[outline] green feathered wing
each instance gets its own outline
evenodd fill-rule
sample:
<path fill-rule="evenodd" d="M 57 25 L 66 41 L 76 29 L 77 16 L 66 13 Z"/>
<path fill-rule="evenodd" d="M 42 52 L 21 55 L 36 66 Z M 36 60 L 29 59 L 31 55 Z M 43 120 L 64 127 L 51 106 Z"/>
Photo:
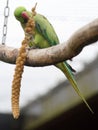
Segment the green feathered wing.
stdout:
<path fill-rule="evenodd" d="M 40 41 L 40 38 L 39 40 L 37 39 L 40 44 L 39 45 L 39 49 L 41 45 L 42 44 L 43 44 L 44 40 L 46 40 L 48 44 L 49 45 L 44 46 L 43 48 L 50 47 L 48 46 L 53 46 L 59 44 L 59 40 L 56 34 L 54 29 L 47 19 L 43 16 L 39 14 L 38 14 L 34 17 L 35 21 L 36 29 L 37 31 L 44 39 L 42 42 L 41 44 Z M 59 63 L 55 65 L 55 66 L 61 70 L 66 76 L 67 78 L 70 82 L 73 87 L 77 93 L 82 99 L 91 112 L 93 113 L 92 109 L 90 107 L 86 101 L 84 97 L 80 91 L 78 87 L 76 82 L 72 73 L 72 69 L 71 71 L 68 64 L 65 60 L 65 62 Z"/>
<path fill-rule="evenodd" d="M 50 46 L 57 45 L 59 42 L 59 40 L 55 32 L 55 31 L 52 26 L 44 16 L 39 14 L 36 14 L 34 18 L 35 22 L 36 29 L 40 34 L 41 35 L 43 36 L 46 41 L 47 39 L 47 41 L 49 45 Z M 47 47 L 46 45 L 45 48 Z"/>

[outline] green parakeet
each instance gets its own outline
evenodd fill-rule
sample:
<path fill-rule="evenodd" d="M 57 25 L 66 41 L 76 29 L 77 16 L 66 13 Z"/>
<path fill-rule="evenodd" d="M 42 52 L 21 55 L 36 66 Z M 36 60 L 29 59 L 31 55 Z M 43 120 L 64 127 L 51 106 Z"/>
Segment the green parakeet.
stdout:
<path fill-rule="evenodd" d="M 39 14 L 36 13 L 36 15 L 32 17 L 34 19 L 35 23 L 35 30 L 34 30 L 35 32 L 33 36 L 32 37 L 32 46 L 34 46 L 38 48 L 45 48 L 59 44 L 59 40 L 53 27 L 49 22 L 43 15 Z M 77 93 L 81 98 L 92 113 L 93 113 L 92 109 L 90 107 L 82 94 L 79 89 L 72 73 L 73 70 L 69 64 L 65 61 L 66 62 L 59 63 L 55 65 L 55 66 L 61 70 L 70 82 L 73 87 Z M 32 13 L 28 11 L 23 7 L 18 7 L 17 9 L 16 7 L 14 14 L 16 18 L 21 24 L 23 28 L 24 29 L 29 18 L 30 17 L 32 16 Z"/>

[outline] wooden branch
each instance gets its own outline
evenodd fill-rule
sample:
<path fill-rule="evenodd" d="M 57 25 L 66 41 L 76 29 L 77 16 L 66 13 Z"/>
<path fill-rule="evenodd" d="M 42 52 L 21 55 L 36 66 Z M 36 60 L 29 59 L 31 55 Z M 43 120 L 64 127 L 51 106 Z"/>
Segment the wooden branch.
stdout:
<path fill-rule="evenodd" d="M 97 19 L 83 27 L 77 31 L 71 36 L 69 40 L 61 44 L 56 45 L 58 46 L 53 46 L 48 48 L 42 49 L 34 49 L 27 51 L 27 59 L 25 65 L 30 66 L 43 66 L 55 64 L 59 62 L 64 61 L 70 59 L 74 57 L 80 53 L 84 46 L 91 44 L 97 41 L 98 39 L 98 19 Z M 0 59 L 1 61 L 13 64 L 15 64 L 16 59 L 18 54 L 18 49 L 2 45 L 0 45 Z"/>

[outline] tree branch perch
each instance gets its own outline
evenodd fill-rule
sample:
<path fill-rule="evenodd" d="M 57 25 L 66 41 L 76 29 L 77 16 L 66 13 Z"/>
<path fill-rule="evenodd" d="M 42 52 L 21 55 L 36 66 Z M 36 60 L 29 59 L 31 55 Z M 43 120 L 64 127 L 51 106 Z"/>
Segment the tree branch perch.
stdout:
<path fill-rule="evenodd" d="M 30 66 L 43 66 L 55 64 L 72 58 L 79 54 L 83 48 L 84 47 L 87 45 L 89 45 L 97 41 L 98 39 L 98 19 L 97 19 L 86 25 L 77 31 L 65 42 L 61 44 L 58 44 L 58 45 L 43 49 L 34 49 L 27 51 L 27 59 L 25 65 Z M 19 49 L 14 48 L 2 45 L 0 45 L 0 60 L 7 63 L 15 64 L 16 59 L 18 54 L 18 51 Z"/>

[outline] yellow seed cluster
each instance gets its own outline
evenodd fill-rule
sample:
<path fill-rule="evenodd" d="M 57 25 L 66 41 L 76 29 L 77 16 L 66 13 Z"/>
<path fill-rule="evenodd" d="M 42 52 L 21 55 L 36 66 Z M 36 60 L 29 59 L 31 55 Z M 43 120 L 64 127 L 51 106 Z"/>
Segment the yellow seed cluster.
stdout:
<path fill-rule="evenodd" d="M 34 18 L 29 18 L 27 25 L 26 23 L 25 32 L 25 37 L 22 43 L 22 45 L 19 51 L 18 57 L 17 57 L 16 61 L 16 65 L 15 72 L 12 83 L 12 95 L 11 99 L 12 103 L 12 110 L 13 116 L 16 120 L 18 118 L 20 113 L 19 106 L 19 101 L 20 91 L 21 83 L 22 75 L 24 68 L 24 64 L 26 60 L 27 55 L 26 51 L 26 47 L 28 46 L 31 39 L 31 35 L 35 34 L 34 33 L 35 23 L 33 19 Z M 32 11 L 33 16 L 35 13 L 35 7 L 37 6 L 35 6 Z"/>
<path fill-rule="evenodd" d="M 20 111 L 19 113 L 19 98 L 20 92 L 21 80 L 24 67 L 24 64 L 26 60 L 26 48 L 28 44 L 26 43 L 28 43 L 27 40 L 24 40 L 22 43 L 22 47 L 20 49 L 18 57 L 16 61 L 16 65 L 15 72 L 12 84 L 12 110 L 14 118 L 17 119 L 19 115 Z"/>
<path fill-rule="evenodd" d="M 31 18 L 29 18 L 28 23 L 26 25 L 25 32 L 30 35 L 33 35 L 34 34 L 35 24 L 34 20 Z"/>

